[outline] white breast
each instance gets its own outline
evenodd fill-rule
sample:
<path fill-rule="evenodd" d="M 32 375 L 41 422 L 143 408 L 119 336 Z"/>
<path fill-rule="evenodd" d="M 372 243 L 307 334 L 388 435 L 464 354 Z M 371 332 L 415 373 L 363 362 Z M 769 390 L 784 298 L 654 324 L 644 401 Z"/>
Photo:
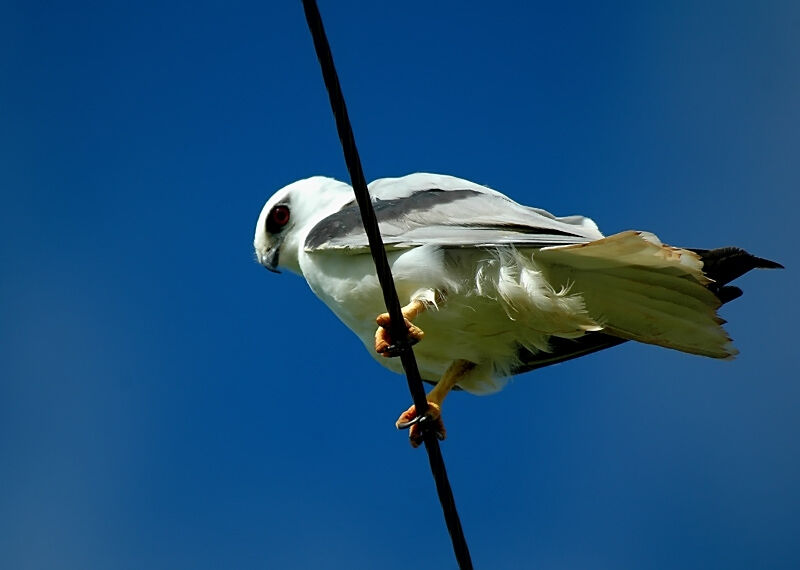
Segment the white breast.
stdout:
<path fill-rule="evenodd" d="M 562 290 L 556 290 L 545 281 L 533 262 L 518 252 L 478 250 L 445 250 L 427 246 L 388 254 L 401 303 L 405 304 L 416 298 L 433 300 L 435 291 L 445 293 L 446 301 L 440 308 L 432 307 L 415 321 L 425 332 L 425 339 L 414 348 L 423 377 L 436 381 L 455 359 L 466 359 L 478 364 L 474 372 L 460 384 L 462 388 L 476 392 L 494 391 L 501 387 L 511 368 L 518 364 L 517 351 L 521 345 L 533 351 L 546 350 L 550 335 L 573 338 L 600 327 L 585 313 L 582 298 Z M 300 263 L 303 274 L 314 292 L 362 341 L 369 352 L 383 365 L 395 371 L 401 371 L 399 360 L 380 357 L 374 353 L 375 317 L 386 310 L 371 256 L 364 254 L 349 255 L 338 252 L 303 253 Z"/>

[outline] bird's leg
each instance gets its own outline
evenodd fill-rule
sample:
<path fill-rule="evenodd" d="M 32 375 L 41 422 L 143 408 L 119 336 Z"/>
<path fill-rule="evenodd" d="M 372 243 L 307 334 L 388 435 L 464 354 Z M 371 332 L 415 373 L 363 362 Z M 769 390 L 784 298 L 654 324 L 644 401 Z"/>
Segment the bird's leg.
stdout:
<path fill-rule="evenodd" d="M 412 447 L 416 448 L 423 442 L 425 431 L 431 429 L 441 441 L 446 438 L 446 431 L 441 416 L 441 406 L 445 397 L 468 372 L 475 368 L 476 364 L 470 361 L 460 359 L 454 361 L 448 368 L 440 380 L 427 395 L 428 409 L 424 416 L 418 417 L 414 404 L 398 418 L 395 426 L 399 429 L 409 428 L 409 439 Z"/>
<path fill-rule="evenodd" d="M 400 355 L 400 349 L 396 344 L 392 342 L 389 332 L 390 318 L 389 313 L 381 313 L 376 319 L 378 326 L 375 335 L 375 351 L 385 357 L 391 357 Z M 408 332 L 408 337 L 412 345 L 420 341 L 423 337 L 424 333 L 419 327 L 415 326 L 412 322 L 419 314 L 426 310 L 426 303 L 422 300 L 418 299 L 413 301 L 401 309 Z"/>

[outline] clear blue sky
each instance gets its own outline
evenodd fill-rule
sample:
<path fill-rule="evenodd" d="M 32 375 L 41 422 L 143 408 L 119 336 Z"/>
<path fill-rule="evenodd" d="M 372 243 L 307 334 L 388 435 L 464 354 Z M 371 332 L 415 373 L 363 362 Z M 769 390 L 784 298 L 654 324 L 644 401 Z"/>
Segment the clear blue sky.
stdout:
<path fill-rule="evenodd" d="M 266 197 L 290 181 L 315 174 L 347 176 L 300 3 L 9 2 L 0 13 L 0 568 L 43 568 L 450 568 L 454 563 L 423 450 L 412 450 L 392 423 L 409 402 L 404 380 L 379 367 L 297 276 L 269 274 L 254 262 L 251 243 L 255 220 Z M 667 243 L 693 247 L 739 246 L 786 264 L 786 271 L 752 273 L 739 282 L 746 295 L 722 310 L 741 354 L 734 362 L 713 361 L 647 346 L 629 345 L 518 378 L 499 395 L 481 398 L 458 393 L 447 401 L 444 453 L 474 559 L 479 568 L 611 569 L 796 568 L 800 565 L 800 498 L 797 249 L 800 131 L 800 9 L 796 2 L 543 3 L 451 2 L 326 2 L 321 5 L 369 179 L 430 170 L 470 178 L 557 214 L 590 214 L 607 234 L 630 228 L 654 231 Z"/>

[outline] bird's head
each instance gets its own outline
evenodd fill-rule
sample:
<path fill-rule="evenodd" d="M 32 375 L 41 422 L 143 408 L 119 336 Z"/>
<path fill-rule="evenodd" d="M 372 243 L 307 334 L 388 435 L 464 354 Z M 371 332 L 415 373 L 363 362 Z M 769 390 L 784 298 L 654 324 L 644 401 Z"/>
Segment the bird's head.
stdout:
<path fill-rule="evenodd" d="M 299 257 L 307 235 L 317 222 L 337 211 L 344 205 L 353 199 L 352 190 L 348 184 L 326 177 L 317 176 L 291 183 L 274 193 L 265 204 L 259 216 L 255 230 L 254 241 L 255 252 L 258 262 L 270 271 L 279 272 L 278 267 L 286 268 L 296 273 L 302 273 L 299 263 Z"/>

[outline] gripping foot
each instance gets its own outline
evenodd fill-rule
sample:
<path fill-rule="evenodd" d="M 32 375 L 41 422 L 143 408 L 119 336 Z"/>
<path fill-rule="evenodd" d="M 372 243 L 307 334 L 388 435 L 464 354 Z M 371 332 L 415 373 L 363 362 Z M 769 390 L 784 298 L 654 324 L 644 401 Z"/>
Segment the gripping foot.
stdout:
<path fill-rule="evenodd" d="M 392 357 L 399 356 L 402 350 L 419 342 L 424 336 L 424 332 L 407 318 L 404 319 L 408 332 L 408 343 L 394 343 L 389 332 L 390 318 L 388 313 L 383 313 L 378 316 L 376 321 L 379 326 L 375 334 L 375 351 L 385 357 Z"/>
<path fill-rule="evenodd" d="M 446 431 L 441 416 L 441 409 L 440 405 L 434 402 L 428 401 L 428 411 L 423 415 L 418 415 L 416 411 L 415 405 L 413 405 L 400 415 L 396 423 L 397 429 L 409 429 L 409 440 L 412 447 L 417 448 L 423 443 L 424 437 L 428 431 L 432 431 L 440 441 L 445 439 L 446 435 Z"/>

